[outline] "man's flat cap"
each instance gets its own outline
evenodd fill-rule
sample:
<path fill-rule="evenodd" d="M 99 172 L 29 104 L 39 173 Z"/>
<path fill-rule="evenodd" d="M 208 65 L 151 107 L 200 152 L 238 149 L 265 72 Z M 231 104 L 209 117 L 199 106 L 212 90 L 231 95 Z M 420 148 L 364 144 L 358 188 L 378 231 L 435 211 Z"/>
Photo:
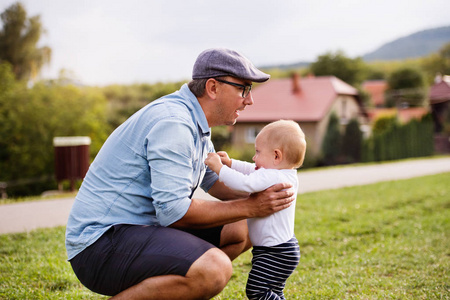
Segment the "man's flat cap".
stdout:
<path fill-rule="evenodd" d="M 198 57 L 194 65 L 193 70 L 192 79 L 198 79 L 211 78 L 223 76 L 230 76 L 255 82 L 266 82 L 271 76 L 256 68 L 248 59 L 238 52 L 232 50 L 221 48 L 214 48 L 203 51 Z"/>

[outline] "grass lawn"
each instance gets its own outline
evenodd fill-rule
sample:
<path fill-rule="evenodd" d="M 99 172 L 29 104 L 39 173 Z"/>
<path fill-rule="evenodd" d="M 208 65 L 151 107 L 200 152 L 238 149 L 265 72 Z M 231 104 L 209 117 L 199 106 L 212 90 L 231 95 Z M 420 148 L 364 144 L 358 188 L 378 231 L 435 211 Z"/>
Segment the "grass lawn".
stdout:
<path fill-rule="evenodd" d="M 302 254 L 299 266 L 287 283 L 285 294 L 287 299 L 450 299 L 450 173 L 424 177 L 299 195 L 295 230 Z M 64 244 L 64 227 L 59 227 L 20 234 L 0 235 L 0 299 L 107 299 L 90 292 L 79 284 L 66 259 Z M 215 299 L 246 299 L 244 290 L 252 253 L 248 252 L 233 262 L 234 274 L 227 287 Z"/>

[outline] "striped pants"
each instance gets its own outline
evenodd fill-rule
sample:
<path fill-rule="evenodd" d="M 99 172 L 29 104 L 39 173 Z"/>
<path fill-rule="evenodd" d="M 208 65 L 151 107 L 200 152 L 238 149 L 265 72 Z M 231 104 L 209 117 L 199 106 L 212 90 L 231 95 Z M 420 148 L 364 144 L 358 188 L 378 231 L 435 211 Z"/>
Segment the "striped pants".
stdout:
<path fill-rule="evenodd" d="M 286 243 L 270 247 L 254 246 L 252 252 L 253 256 L 252 263 L 252 268 L 250 272 L 246 287 L 246 295 L 251 300 L 270 300 L 285 299 L 283 291 L 287 279 L 293 272 L 298 264 L 300 257 L 300 252 L 297 239 L 294 237 Z"/>

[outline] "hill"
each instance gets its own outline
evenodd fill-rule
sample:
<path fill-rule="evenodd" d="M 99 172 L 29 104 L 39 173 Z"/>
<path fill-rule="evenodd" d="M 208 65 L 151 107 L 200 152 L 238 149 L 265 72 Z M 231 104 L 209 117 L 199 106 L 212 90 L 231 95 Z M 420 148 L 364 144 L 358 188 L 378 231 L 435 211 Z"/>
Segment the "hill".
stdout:
<path fill-rule="evenodd" d="M 392 41 L 383 45 L 374 51 L 364 55 L 363 59 L 367 61 L 380 60 L 398 60 L 402 59 L 422 57 L 438 51 L 444 45 L 450 42 L 450 26 L 440 27 L 421 31 Z"/>
<path fill-rule="evenodd" d="M 450 26 L 445 26 L 421 31 L 395 40 L 385 44 L 372 52 L 366 54 L 362 57 L 365 61 L 384 60 L 400 60 L 410 58 L 415 58 L 429 55 L 438 51 L 441 47 L 447 43 L 450 43 Z M 284 70 L 289 69 L 294 69 L 302 67 L 307 67 L 311 62 L 297 62 L 297 63 L 278 65 L 259 66 L 263 69 L 280 69 Z"/>
<path fill-rule="evenodd" d="M 290 64 L 270 65 L 262 66 L 257 66 L 260 68 L 265 70 L 272 69 L 279 69 L 284 70 L 291 69 L 295 69 L 307 67 L 311 64 L 311 62 L 301 61 L 303 62 L 299 62 Z"/>

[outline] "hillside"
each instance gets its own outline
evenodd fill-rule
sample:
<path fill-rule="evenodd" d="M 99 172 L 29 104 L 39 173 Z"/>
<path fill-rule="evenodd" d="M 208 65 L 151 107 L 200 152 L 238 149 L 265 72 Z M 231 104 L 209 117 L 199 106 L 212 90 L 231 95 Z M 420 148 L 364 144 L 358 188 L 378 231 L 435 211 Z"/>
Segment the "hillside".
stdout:
<path fill-rule="evenodd" d="M 444 45 L 450 42 L 450 26 L 424 30 L 395 40 L 385 44 L 374 51 L 364 55 L 363 59 L 367 61 L 380 60 L 397 60 L 401 59 L 422 57 L 438 51 Z"/>

